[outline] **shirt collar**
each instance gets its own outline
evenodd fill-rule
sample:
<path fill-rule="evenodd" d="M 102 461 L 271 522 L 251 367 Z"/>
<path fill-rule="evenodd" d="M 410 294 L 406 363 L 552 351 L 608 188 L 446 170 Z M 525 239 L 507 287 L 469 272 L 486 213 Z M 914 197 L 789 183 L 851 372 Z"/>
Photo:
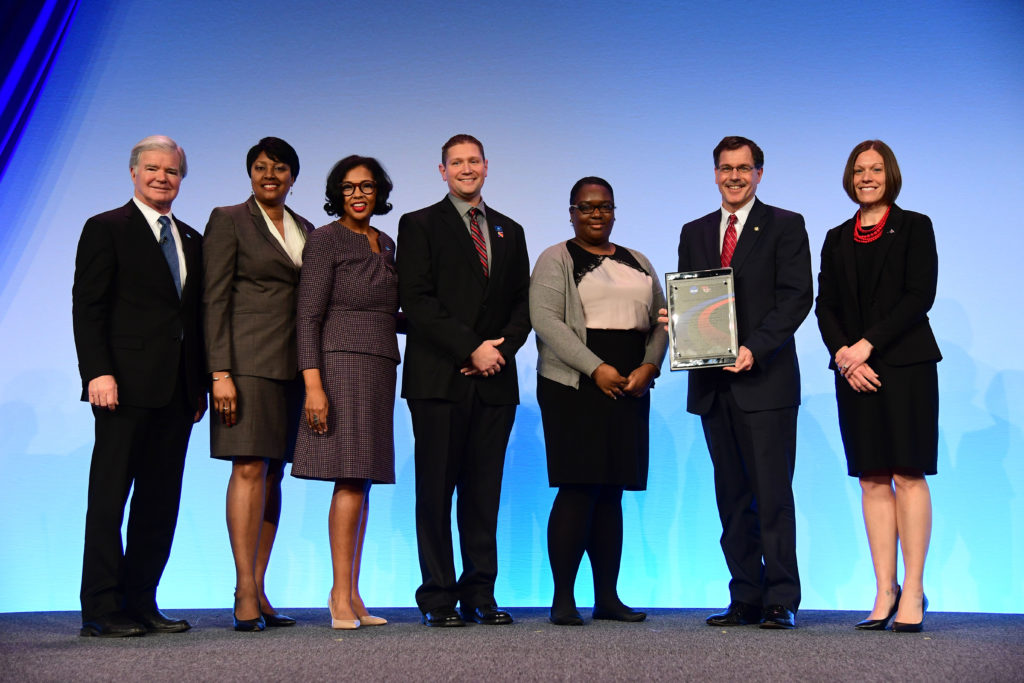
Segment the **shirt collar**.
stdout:
<path fill-rule="evenodd" d="M 475 207 L 471 204 L 457 197 L 449 192 L 448 197 L 458 212 L 460 216 L 465 216 L 471 208 L 479 209 L 486 219 L 486 209 L 483 199 Z"/>
<path fill-rule="evenodd" d="M 738 225 L 742 227 L 745 223 L 752 209 L 753 205 L 756 200 L 756 196 L 750 199 L 747 203 L 735 212 Z M 722 220 L 727 221 L 730 214 L 723 206 L 722 209 Z"/>
<path fill-rule="evenodd" d="M 143 215 L 150 227 L 159 226 L 158 222 L 159 216 L 166 215 L 171 219 L 173 225 L 173 219 L 170 213 L 167 214 L 162 214 L 141 201 L 133 194 L 132 199 Z"/>

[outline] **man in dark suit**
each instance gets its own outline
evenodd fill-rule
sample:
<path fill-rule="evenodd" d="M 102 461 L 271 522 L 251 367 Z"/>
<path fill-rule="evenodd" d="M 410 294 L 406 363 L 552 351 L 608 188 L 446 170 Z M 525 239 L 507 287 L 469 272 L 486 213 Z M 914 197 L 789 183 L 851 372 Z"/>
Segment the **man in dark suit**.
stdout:
<path fill-rule="evenodd" d="M 465 620 L 494 625 L 512 623 L 511 615 L 495 606 L 494 585 L 497 572 L 496 528 L 505 453 L 519 398 L 515 356 L 530 331 L 528 307 L 529 261 L 522 226 L 483 203 L 480 192 L 488 171 L 482 143 L 463 133 L 450 139 L 442 148 L 441 176 L 448 184 L 449 194 L 437 204 L 403 216 L 399 224 L 397 264 L 401 304 L 409 322 L 404 363 L 402 396 L 409 402 L 415 440 L 417 541 L 423 582 L 415 596 L 428 626 L 463 626 Z M 451 497 L 457 489 L 457 520 L 464 571 L 456 581 L 451 532 Z M 460 603 L 462 618 L 454 609 Z"/>
<path fill-rule="evenodd" d="M 739 347 L 735 364 L 720 370 L 709 369 L 689 371 L 687 411 L 700 415 L 714 469 L 716 497 L 723 528 L 721 544 L 731 576 L 729 609 L 706 619 L 709 625 L 724 626 L 758 623 L 764 628 L 793 628 L 800 598 L 795 539 L 795 514 L 792 490 L 800 380 L 794 335 L 812 305 L 812 281 L 808 239 L 801 215 L 763 204 L 754 195 L 763 174 L 763 152 L 752 140 L 730 135 L 714 149 L 715 176 L 722 198 L 722 208 L 683 226 L 678 251 L 680 272 L 731 266 L 734 270 Z"/>
<path fill-rule="evenodd" d="M 184 151 L 170 138 L 155 135 L 141 140 L 131 151 L 130 170 L 135 195 L 126 205 L 88 219 L 78 245 L 73 290 L 73 327 L 83 388 L 82 399 L 90 401 L 95 419 L 95 440 L 90 471 L 81 592 L 83 636 L 117 637 L 143 635 L 147 632 L 181 632 L 191 627 L 186 620 L 166 617 L 156 605 L 156 589 L 170 552 L 178 511 L 185 454 L 192 425 L 206 410 L 203 350 L 200 321 L 202 278 L 201 236 L 170 213 L 187 168 Z M 128 492 L 133 488 L 126 542 L 122 550 L 121 528 Z"/>

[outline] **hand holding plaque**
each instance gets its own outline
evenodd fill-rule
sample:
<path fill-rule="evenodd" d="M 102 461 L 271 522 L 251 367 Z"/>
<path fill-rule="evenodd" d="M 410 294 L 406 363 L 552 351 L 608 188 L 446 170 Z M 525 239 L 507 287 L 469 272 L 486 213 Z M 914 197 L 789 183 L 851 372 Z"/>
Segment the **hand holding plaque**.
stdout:
<path fill-rule="evenodd" d="M 684 370 L 727 366 L 735 364 L 739 348 L 737 334 L 733 272 L 731 268 L 673 273 L 665 275 L 668 310 L 670 370 Z"/>

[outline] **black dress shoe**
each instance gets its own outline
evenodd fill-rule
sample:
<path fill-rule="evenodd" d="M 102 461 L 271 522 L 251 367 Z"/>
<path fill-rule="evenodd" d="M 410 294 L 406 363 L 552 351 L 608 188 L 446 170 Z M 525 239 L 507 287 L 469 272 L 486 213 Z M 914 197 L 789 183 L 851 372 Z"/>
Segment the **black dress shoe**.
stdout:
<path fill-rule="evenodd" d="M 295 625 L 297 621 L 293 618 L 279 613 L 273 614 L 263 612 L 261 615 L 267 627 L 286 627 Z"/>
<path fill-rule="evenodd" d="M 80 636 L 89 637 L 105 637 L 109 638 L 122 637 L 136 637 L 146 635 L 146 630 L 144 626 L 133 620 L 121 612 L 115 612 L 110 614 L 99 617 L 83 622 L 80 632 Z"/>
<path fill-rule="evenodd" d="M 422 615 L 422 623 L 428 626 L 435 627 L 461 627 L 466 624 L 454 608 L 446 607 L 428 611 Z"/>
<path fill-rule="evenodd" d="M 592 618 L 596 620 L 608 620 L 624 622 L 641 622 L 645 620 L 647 616 L 645 612 L 634 610 L 623 604 L 615 608 L 603 608 L 595 605 L 592 614 Z"/>
<path fill-rule="evenodd" d="M 922 631 L 925 615 L 929 604 L 926 596 L 923 596 L 922 607 L 922 617 L 920 622 L 914 623 L 907 623 L 894 621 L 892 625 L 892 631 L 900 633 L 917 633 Z"/>
<path fill-rule="evenodd" d="M 764 610 L 760 622 L 760 628 L 765 629 L 796 629 L 794 613 L 788 609 L 780 605 L 769 605 Z"/>
<path fill-rule="evenodd" d="M 561 626 L 582 626 L 584 623 L 583 619 L 579 612 L 574 607 L 570 610 L 558 611 L 552 608 L 549 615 L 549 621 L 553 624 Z"/>
<path fill-rule="evenodd" d="M 866 619 L 855 624 L 854 628 L 861 630 L 885 630 L 890 620 L 894 617 L 897 612 L 902 592 L 900 587 L 891 609 L 885 618 L 881 619 Z"/>
<path fill-rule="evenodd" d="M 513 618 L 508 612 L 500 609 L 495 605 L 491 605 L 479 606 L 470 610 L 466 608 L 462 608 L 462 615 L 464 620 L 473 622 L 484 625 L 507 625 L 513 623 Z"/>
<path fill-rule="evenodd" d="M 263 615 L 254 619 L 239 619 L 234 611 L 233 614 L 233 629 L 240 632 L 254 632 L 263 631 L 267 625 Z"/>
<path fill-rule="evenodd" d="M 174 633 L 188 631 L 191 627 L 190 623 L 184 619 L 173 619 L 162 613 L 156 606 L 150 609 L 129 611 L 128 613 L 130 617 L 139 623 L 150 633 Z"/>
<path fill-rule="evenodd" d="M 762 615 L 761 607 L 738 601 L 733 601 L 725 611 L 708 616 L 705 621 L 708 625 L 718 627 L 726 627 L 746 625 L 759 623 Z"/>

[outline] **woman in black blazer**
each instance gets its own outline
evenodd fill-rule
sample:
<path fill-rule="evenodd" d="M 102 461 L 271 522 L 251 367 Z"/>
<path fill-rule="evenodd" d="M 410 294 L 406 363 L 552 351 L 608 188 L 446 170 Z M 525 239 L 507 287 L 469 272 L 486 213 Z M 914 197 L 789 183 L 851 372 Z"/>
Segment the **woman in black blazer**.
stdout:
<path fill-rule="evenodd" d="M 834 369 L 840 426 L 850 475 L 859 477 L 866 528 L 878 589 L 872 613 L 855 627 L 883 631 L 894 616 L 893 631 L 921 631 L 927 606 L 923 585 L 923 569 L 931 532 L 931 501 L 925 475 L 936 473 L 938 430 L 938 396 L 936 363 L 942 359 L 926 316 L 936 296 L 937 256 L 933 227 L 928 216 L 904 210 L 894 204 L 903 180 L 891 148 L 877 139 L 858 144 L 850 154 L 842 180 L 847 193 L 860 207 L 854 217 L 828 232 L 822 250 L 816 313 L 822 337 L 832 357 L 829 368 Z M 902 589 L 897 582 L 897 544 L 903 553 L 904 577 Z"/>

